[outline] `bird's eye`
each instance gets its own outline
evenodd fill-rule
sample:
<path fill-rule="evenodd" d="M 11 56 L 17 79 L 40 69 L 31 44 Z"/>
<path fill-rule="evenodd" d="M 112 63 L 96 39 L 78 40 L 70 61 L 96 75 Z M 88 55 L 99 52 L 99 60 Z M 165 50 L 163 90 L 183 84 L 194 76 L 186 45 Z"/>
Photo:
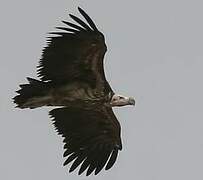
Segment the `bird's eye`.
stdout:
<path fill-rule="evenodd" d="M 111 100 L 116 101 L 120 98 L 116 97 Z"/>

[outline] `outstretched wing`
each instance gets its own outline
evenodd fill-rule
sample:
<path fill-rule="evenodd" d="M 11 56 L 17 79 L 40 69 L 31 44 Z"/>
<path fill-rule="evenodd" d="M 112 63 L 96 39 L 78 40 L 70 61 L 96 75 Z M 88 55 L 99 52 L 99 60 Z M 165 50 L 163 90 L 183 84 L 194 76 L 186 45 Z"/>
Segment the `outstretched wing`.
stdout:
<path fill-rule="evenodd" d="M 102 107 L 102 109 L 98 110 L 88 110 L 72 108 L 60 108 L 50 111 L 50 115 L 53 117 L 53 121 L 58 133 L 64 137 L 65 148 L 64 157 L 68 157 L 64 164 L 65 165 L 72 162 L 69 172 L 74 171 L 80 165 L 79 174 L 84 172 L 87 168 L 86 176 L 90 175 L 95 170 L 95 175 L 99 173 L 105 165 L 105 171 L 111 168 L 115 162 L 118 154 L 118 150 L 121 150 L 122 148 L 120 136 L 120 125 L 115 116 L 111 108 Z"/>
<path fill-rule="evenodd" d="M 55 83 L 61 83 L 68 82 L 73 80 L 84 81 L 88 83 L 93 87 L 100 86 L 104 86 L 106 82 L 103 66 L 103 61 L 104 55 L 107 49 L 105 43 L 104 37 L 102 33 L 98 31 L 97 27 L 88 15 L 80 8 L 77 8 L 81 14 L 85 19 L 88 22 L 86 23 L 74 15 L 70 14 L 70 17 L 78 24 L 74 24 L 70 22 L 62 21 L 62 22 L 69 26 L 67 27 L 58 27 L 56 28 L 64 31 L 60 32 L 55 32 L 49 33 L 57 35 L 56 37 L 50 37 L 48 40 L 48 45 L 44 48 L 42 56 L 38 68 L 38 74 L 42 81 L 52 81 Z"/>

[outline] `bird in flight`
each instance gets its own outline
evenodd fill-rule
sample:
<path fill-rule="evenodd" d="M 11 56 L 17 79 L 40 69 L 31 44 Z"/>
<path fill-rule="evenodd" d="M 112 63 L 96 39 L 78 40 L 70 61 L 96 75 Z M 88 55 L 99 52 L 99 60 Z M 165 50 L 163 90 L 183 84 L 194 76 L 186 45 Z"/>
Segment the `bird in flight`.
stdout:
<path fill-rule="evenodd" d="M 83 20 L 71 14 L 69 15 L 76 23 L 62 21 L 67 27 L 57 27 L 60 31 L 49 33 L 53 35 L 47 39 L 47 45 L 44 49 L 37 70 L 39 80 L 27 77 L 28 84 L 21 84 L 16 96 L 13 99 L 19 109 L 29 108 L 31 109 L 46 106 L 53 106 L 57 107 L 49 112 L 55 127 L 59 135 L 62 135 L 64 144 L 64 155 L 65 159 L 64 166 L 71 163 L 69 170 L 71 172 L 78 168 L 79 175 L 85 172 L 87 176 L 94 172 L 96 176 L 104 167 L 106 171 L 113 166 L 117 158 L 118 151 L 122 149 L 121 137 L 120 136 L 121 130 L 120 125 L 111 107 L 130 105 L 135 105 L 135 100 L 131 97 L 127 97 L 114 93 L 105 76 L 103 62 L 104 56 L 107 49 L 105 42 L 104 35 L 98 30 L 96 25 L 83 9 L 78 8 L 79 12 L 83 16 Z"/>

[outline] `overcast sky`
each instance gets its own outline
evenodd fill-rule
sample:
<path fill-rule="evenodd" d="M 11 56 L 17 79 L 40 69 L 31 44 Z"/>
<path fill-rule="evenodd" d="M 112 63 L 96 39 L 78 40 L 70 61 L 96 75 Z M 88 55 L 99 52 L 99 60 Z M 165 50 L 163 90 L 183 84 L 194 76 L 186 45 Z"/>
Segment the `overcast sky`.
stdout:
<path fill-rule="evenodd" d="M 131 0 L 122 1 L 74 0 L 63 0 L 57 1 L 43 0 L 30 0 L 5 1 L 1 0 L 0 11 L 1 32 L 0 37 L 0 63 L 0 80 L 1 84 L 0 103 L 1 122 L 0 129 L 0 179 L 5 180 L 68 180 L 92 179 L 103 180 L 122 180 L 126 179 L 145 180 L 203 180 L 203 16 L 203 1 L 173 0 L 168 1 L 162 0 L 141 0 L 137 1 Z M 62 25 L 61 20 L 70 20 L 68 13 L 80 14 L 76 11 L 78 6 L 82 7 L 94 20 L 101 31 L 105 34 L 108 51 L 105 58 L 105 65 L 106 75 L 115 92 L 129 96 L 135 96 L 137 102 L 136 107 L 116 108 L 115 112 L 122 126 L 123 149 L 120 153 L 116 163 L 110 171 L 103 171 L 97 176 L 78 176 L 77 172 L 69 174 L 67 168 L 62 166 L 64 161 L 62 138 L 56 134 L 48 116 L 48 108 L 42 108 L 34 110 L 25 110 L 15 109 L 11 99 L 15 94 L 19 84 L 26 82 L 25 76 L 36 77 L 36 67 L 41 54 L 41 49 L 45 46 L 47 33 L 54 30 L 55 26 Z"/>

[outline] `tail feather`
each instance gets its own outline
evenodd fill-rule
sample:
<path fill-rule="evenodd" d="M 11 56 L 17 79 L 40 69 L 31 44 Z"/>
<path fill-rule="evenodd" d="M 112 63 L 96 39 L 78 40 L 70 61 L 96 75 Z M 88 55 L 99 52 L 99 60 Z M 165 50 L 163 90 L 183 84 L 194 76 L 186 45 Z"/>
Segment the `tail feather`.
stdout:
<path fill-rule="evenodd" d="M 50 97 L 48 95 L 49 87 L 48 87 L 46 82 L 44 82 L 34 79 L 28 77 L 27 79 L 29 83 L 30 84 L 22 84 L 21 83 L 20 88 L 22 88 L 17 91 L 15 91 L 19 94 L 13 98 L 14 102 L 18 105 L 15 107 L 24 108 L 34 108 L 42 106 L 47 104 L 47 103 L 50 99 Z"/>

